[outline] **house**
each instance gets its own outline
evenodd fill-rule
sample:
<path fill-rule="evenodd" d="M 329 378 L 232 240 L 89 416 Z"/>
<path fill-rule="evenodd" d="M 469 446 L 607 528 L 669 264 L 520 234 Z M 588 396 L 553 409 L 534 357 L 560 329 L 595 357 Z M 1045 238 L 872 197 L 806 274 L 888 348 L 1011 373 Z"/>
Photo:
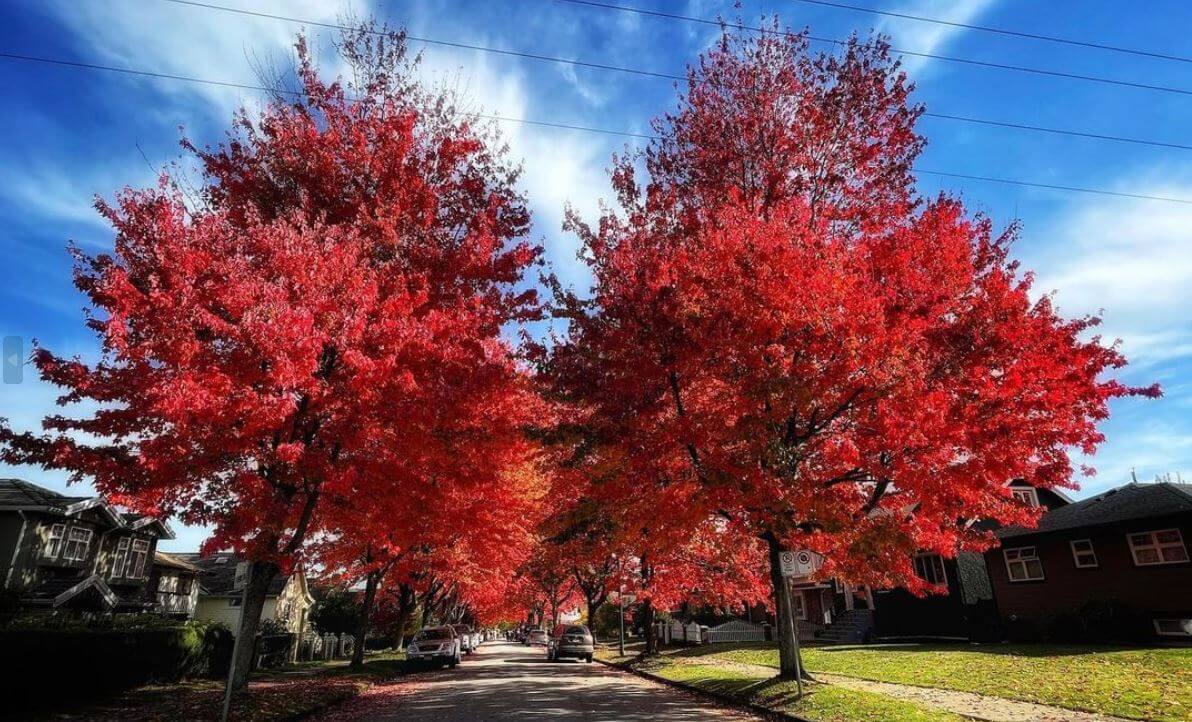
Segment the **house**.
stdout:
<path fill-rule="evenodd" d="M 20 479 L 0 479 L 0 554 L 4 589 L 16 597 L 21 608 L 50 611 L 125 612 L 154 611 L 158 606 L 149 581 L 158 539 L 174 539 L 173 532 L 164 521 L 145 515 L 122 512 L 98 496 L 67 496 Z"/>
<path fill-rule="evenodd" d="M 172 555 L 198 569 L 199 588 L 194 618 L 221 622 L 235 634 L 239 629 L 244 588 L 248 575 L 249 562 L 233 554 L 224 552 L 205 556 L 193 553 Z M 279 574 L 270 584 L 262 614 L 262 621 L 273 620 L 283 630 L 301 635 L 307 632 L 309 612 L 314 602 L 303 571 L 299 569 L 290 574 Z"/>
<path fill-rule="evenodd" d="M 1040 520 L 1037 528 L 1009 527 L 996 531 L 1002 546 L 984 554 L 999 612 L 1012 633 L 1027 634 L 1044 630 L 1066 616 L 1082 615 L 1088 625 L 1097 606 L 1102 619 L 1117 619 L 1110 624 L 1137 624 L 1135 632 L 1168 641 L 1192 640 L 1192 570 L 1188 542 L 1192 532 L 1192 485 L 1162 482 L 1147 484 L 1132 483 L 1077 502 L 1050 509 Z"/>
<path fill-rule="evenodd" d="M 945 585 L 948 592 L 918 597 L 901 588 L 876 590 L 872 599 L 873 635 L 880 638 L 924 637 L 974 639 L 988 639 L 1000 637 L 997 608 L 984 554 L 962 551 L 954 558 L 945 558 L 937 554 L 917 554 L 913 561 L 916 575 L 928 583 Z M 1060 490 L 1033 487 L 1017 479 L 1008 484 L 1012 497 L 1025 505 L 1055 510 L 1071 504 L 1072 500 Z M 998 525 L 989 521 L 978 521 L 975 525 L 995 530 Z"/>
<path fill-rule="evenodd" d="M 149 583 L 149 587 L 155 595 L 159 611 L 164 614 L 185 619 L 194 618 L 199 596 L 198 568 L 174 554 L 158 551 L 155 554 Z"/>

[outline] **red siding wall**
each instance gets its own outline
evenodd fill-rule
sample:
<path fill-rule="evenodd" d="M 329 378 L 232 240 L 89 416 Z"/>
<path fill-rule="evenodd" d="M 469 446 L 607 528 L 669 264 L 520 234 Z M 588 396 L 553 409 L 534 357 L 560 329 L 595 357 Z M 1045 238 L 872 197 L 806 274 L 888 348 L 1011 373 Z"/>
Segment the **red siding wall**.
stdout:
<path fill-rule="evenodd" d="M 1035 536 L 1025 536 L 1002 540 L 1002 548 L 1036 546 L 1044 568 L 1045 580 L 1037 582 L 1010 582 L 1001 548 L 986 552 L 986 561 L 1000 614 L 1004 619 L 1043 620 L 1058 613 L 1078 611 L 1088 601 L 1114 600 L 1154 616 L 1192 616 L 1192 563 L 1139 567 L 1134 564 L 1126 534 L 1170 528 L 1180 528 L 1186 549 L 1192 554 L 1192 514 L 1175 516 L 1102 527 L 1078 529 Z M 1076 568 L 1069 542 L 1077 539 L 1092 539 L 1099 566 L 1095 568 Z"/>

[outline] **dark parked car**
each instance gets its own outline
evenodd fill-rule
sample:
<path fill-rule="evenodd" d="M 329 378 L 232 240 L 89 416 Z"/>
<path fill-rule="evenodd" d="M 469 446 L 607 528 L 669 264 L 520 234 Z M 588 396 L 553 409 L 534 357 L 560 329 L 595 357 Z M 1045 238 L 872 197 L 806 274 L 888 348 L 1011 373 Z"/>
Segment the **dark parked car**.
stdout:
<path fill-rule="evenodd" d="M 548 644 L 548 659 L 555 661 L 565 658 L 581 659 L 589 663 L 592 662 L 594 651 L 594 640 L 588 628 L 582 625 L 568 624 L 560 624 L 555 627 L 550 636 Z"/>

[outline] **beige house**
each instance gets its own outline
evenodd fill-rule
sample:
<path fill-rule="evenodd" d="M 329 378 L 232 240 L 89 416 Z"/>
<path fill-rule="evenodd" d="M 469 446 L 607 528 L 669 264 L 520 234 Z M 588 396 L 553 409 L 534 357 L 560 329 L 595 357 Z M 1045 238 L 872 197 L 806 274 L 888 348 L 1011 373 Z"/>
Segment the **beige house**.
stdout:
<path fill-rule="evenodd" d="M 247 580 L 248 562 L 231 553 L 217 553 L 212 555 L 186 554 L 173 555 L 198 569 L 199 581 L 194 619 L 221 622 L 236 634 L 240 624 L 244 586 Z M 301 635 L 309 629 L 309 611 L 315 600 L 310 594 L 304 573 L 300 569 L 288 575 L 279 575 L 269 586 L 261 621 L 273 620 L 284 630 Z"/>

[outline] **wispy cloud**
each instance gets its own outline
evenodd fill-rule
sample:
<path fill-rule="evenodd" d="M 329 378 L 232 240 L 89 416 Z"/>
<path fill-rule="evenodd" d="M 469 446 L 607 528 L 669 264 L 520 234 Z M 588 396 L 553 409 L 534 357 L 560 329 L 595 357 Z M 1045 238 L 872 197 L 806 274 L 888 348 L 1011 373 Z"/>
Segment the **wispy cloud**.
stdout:
<path fill-rule="evenodd" d="M 919 53 L 934 54 L 943 49 L 956 36 L 967 31 L 963 28 L 902 18 L 883 16 L 877 27 L 879 31 L 891 36 L 894 46 L 900 49 Z M 998 0 L 912 0 L 884 8 L 893 12 L 939 19 L 948 22 L 965 24 L 970 23 L 991 7 Z M 904 56 L 904 69 L 913 76 L 919 73 L 930 63 L 932 59 L 918 56 Z"/>

